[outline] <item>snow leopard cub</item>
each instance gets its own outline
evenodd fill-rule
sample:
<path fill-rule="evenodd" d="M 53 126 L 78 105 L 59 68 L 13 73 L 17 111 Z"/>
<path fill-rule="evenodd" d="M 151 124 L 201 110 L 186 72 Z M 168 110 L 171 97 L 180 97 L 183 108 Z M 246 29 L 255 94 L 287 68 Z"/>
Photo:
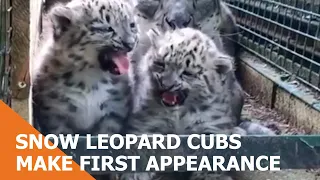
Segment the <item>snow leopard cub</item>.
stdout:
<path fill-rule="evenodd" d="M 136 5 L 138 23 L 141 29 L 145 32 L 153 26 L 156 26 L 159 30 L 166 31 L 179 28 L 190 27 L 198 29 L 212 38 L 217 47 L 220 51 L 224 51 L 231 56 L 235 56 L 238 52 L 237 45 L 231 38 L 237 39 L 237 35 L 238 31 L 235 18 L 226 4 L 220 0 L 200 0 L 196 1 L 190 0 L 133 0 Z M 240 118 L 244 102 L 244 96 L 242 88 L 239 83 L 233 83 L 231 86 L 233 96 L 232 101 L 233 111 L 238 118 L 237 124 L 241 129 L 245 130 L 247 134 L 264 135 L 276 135 L 273 131 L 259 124 L 255 124 L 250 122 L 245 122 Z M 140 59 L 138 57 L 144 54 L 150 46 L 150 42 L 144 41 L 144 44 L 139 43 L 137 49 L 141 49 L 141 52 L 137 51 L 133 51 L 135 56 L 133 59 Z M 142 75 L 134 78 L 136 79 L 135 83 L 139 84 L 139 82 L 143 81 L 144 77 Z M 141 85 L 137 85 L 139 90 L 133 88 L 134 94 L 141 94 L 140 89 Z M 135 107 L 141 103 L 141 101 L 135 101 L 136 103 Z M 232 34 L 232 37 L 225 35 Z M 140 76 L 142 80 L 138 80 Z M 137 67 L 133 69 L 136 71 Z"/>
<path fill-rule="evenodd" d="M 154 28 L 149 31 L 151 46 L 144 57 L 137 64 L 139 74 L 136 76 L 143 76 L 144 84 L 143 89 L 149 93 L 141 110 L 132 114 L 129 119 L 126 128 L 124 132 L 130 134 L 191 134 L 195 133 L 208 134 L 233 134 L 237 122 L 237 118 L 232 107 L 232 101 L 233 95 L 230 90 L 237 81 L 234 76 L 233 67 L 233 59 L 229 56 L 218 50 L 213 40 L 200 31 L 190 28 L 177 29 L 172 32 L 167 31 L 164 34 Z M 122 180 L 133 179 L 150 179 L 154 178 L 154 173 L 134 173 L 130 174 L 123 174 L 120 179 Z M 219 178 L 224 177 L 224 175 L 220 175 Z"/>
<path fill-rule="evenodd" d="M 137 21 L 141 30 L 143 29 L 142 35 L 152 27 L 156 26 L 159 31 L 170 31 L 174 29 L 188 27 L 198 29 L 212 38 L 215 44 L 220 51 L 231 51 L 236 44 L 224 46 L 225 41 L 230 40 L 221 35 L 220 31 L 225 31 L 224 28 L 230 28 L 224 33 L 234 33 L 236 26 L 234 18 L 230 10 L 224 3 L 219 0 L 210 1 L 206 0 L 197 1 L 187 0 L 132 0 L 135 4 L 137 17 L 138 15 Z M 234 96 L 232 105 L 234 106 L 234 111 L 239 117 L 238 125 L 240 122 L 241 111 L 244 103 L 244 94 L 242 93 L 242 89 L 239 83 L 236 83 L 232 89 Z M 140 56 L 144 54 L 150 46 L 148 41 L 146 46 L 138 49 L 142 49 L 141 52 L 137 51 L 133 52 L 134 56 Z M 139 81 L 138 77 L 135 78 Z M 137 57 L 132 59 L 138 59 Z M 137 95 L 137 92 L 133 93 Z"/>
<path fill-rule="evenodd" d="M 64 5 L 58 4 L 52 8 L 48 14 L 48 18 L 51 22 L 48 33 L 45 37 L 40 54 L 35 61 L 32 72 L 33 109 L 34 119 L 38 122 L 41 133 L 46 134 L 88 134 L 108 133 L 107 134 L 119 133 L 128 111 L 128 105 L 130 90 L 128 83 L 128 72 L 129 61 L 127 55 L 136 45 L 138 30 L 135 21 L 132 5 L 125 0 L 74 0 Z"/>

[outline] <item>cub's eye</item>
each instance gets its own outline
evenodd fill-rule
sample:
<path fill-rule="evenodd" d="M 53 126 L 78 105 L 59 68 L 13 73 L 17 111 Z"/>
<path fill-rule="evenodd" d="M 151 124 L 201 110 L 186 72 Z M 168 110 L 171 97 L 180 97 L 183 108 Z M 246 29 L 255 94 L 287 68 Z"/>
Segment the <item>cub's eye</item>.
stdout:
<path fill-rule="evenodd" d="M 162 62 L 154 62 L 154 65 L 162 67 L 164 67 L 166 65 Z"/>
<path fill-rule="evenodd" d="M 135 26 L 135 23 L 130 23 L 130 27 L 133 28 L 135 28 L 136 24 Z"/>
<path fill-rule="evenodd" d="M 114 29 L 111 27 L 110 27 L 106 29 L 108 30 L 106 31 L 110 32 L 114 32 Z"/>
<path fill-rule="evenodd" d="M 163 72 L 165 69 L 165 64 L 162 62 L 154 62 L 152 67 L 153 71 L 158 72 Z"/>
<path fill-rule="evenodd" d="M 187 71 L 184 71 L 182 74 L 186 76 L 193 76 L 193 74 Z"/>

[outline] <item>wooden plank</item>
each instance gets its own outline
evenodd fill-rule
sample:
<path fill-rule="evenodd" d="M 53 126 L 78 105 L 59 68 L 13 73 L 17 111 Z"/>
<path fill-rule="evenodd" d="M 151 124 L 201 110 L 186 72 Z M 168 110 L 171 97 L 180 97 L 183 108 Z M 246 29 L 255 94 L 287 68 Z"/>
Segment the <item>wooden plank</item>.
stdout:
<path fill-rule="evenodd" d="M 40 31 L 41 29 L 41 21 L 42 5 L 43 5 L 41 0 L 33 0 L 31 1 L 30 2 L 30 35 L 29 33 L 30 41 L 30 47 L 29 54 L 30 58 L 30 62 L 29 71 L 31 76 L 32 74 L 32 64 L 33 64 L 35 60 L 36 52 L 38 52 L 38 45 L 41 33 Z M 32 126 L 33 124 L 32 111 L 32 107 L 31 105 L 32 101 L 31 96 L 32 98 L 32 93 L 33 92 L 29 91 L 29 122 Z M 32 81 L 32 76 L 30 77 L 31 81 Z M 30 90 L 32 87 L 33 86 L 30 86 Z"/>
<path fill-rule="evenodd" d="M 12 38 L 12 49 L 11 53 L 13 69 L 12 85 L 11 89 L 12 89 L 12 98 L 24 99 L 28 97 L 29 86 L 28 77 L 29 45 L 29 1 L 23 0 L 12 0 L 12 3 L 14 11 L 12 11 L 12 16 L 14 20 L 12 22 L 13 31 Z M 32 0 L 31 2 L 35 2 L 38 0 Z"/>

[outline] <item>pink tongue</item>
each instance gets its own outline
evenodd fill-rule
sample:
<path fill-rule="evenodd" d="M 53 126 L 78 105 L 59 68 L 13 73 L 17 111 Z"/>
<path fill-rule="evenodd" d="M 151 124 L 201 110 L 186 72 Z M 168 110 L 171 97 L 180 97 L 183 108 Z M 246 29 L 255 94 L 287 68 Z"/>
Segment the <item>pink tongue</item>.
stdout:
<path fill-rule="evenodd" d="M 113 55 L 113 60 L 114 62 L 117 66 L 118 70 L 120 74 L 126 74 L 128 72 L 129 66 L 129 60 L 126 54 L 118 54 L 114 56 Z"/>
<path fill-rule="evenodd" d="M 162 100 L 166 103 L 171 105 L 175 105 L 176 104 L 178 100 L 178 96 L 175 94 L 171 92 L 164 92 L 162 95 Z"/>

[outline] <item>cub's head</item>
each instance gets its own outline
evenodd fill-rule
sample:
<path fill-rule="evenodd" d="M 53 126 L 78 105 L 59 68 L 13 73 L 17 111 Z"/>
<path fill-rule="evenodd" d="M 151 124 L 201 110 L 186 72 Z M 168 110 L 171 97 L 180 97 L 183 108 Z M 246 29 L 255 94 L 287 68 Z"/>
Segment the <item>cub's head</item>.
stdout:
<path fill-rule="evenodd" d="M 114 73 L 118 74 L 128 69 L 128 62 L 127 53 L 131 51 L 135 46 L 137 42 L 137 34 L 138 30 L 136 25 L 132 6 L 125 0 L 74 0 L 65 5 L 58 5 L 52 8 L 48 15 L 52 23 L 52 38 L 57 46 L 72 52 L 76 52 L 79 54 L 73 55 L 76 58 L 80 56 L 88 58 L 84 60 L 92 64 L 100 65 L 103 70 L 109 70 Z M 93 56 L 99 56 L 96 58 Z"/>
<path fill-rule="evenodd" d="M 146 56 L 149 61 L 152 61 L 151 69 L 153 88 L 154 86 L 154 96 L 159 97 L 163 104 L 167 106 L 174 106 L 187 104 L 200 103 L 211 99 L 215 96 L 218 96 L 226 90 L 225 85 L 226 78 L 233 70 L 233 59 L 220 51 L 217 48 L 213 41 L 207 36 L 198 30 L 188 28 L 178 29 L 172 32 L 167 32 L 163 34 L 152 28 L 148 33 L 152 46 Z"/>
<path fill-rule="evenodd" d="M 178 28 L 192 27 L 196 27 L 196 22 L 200 22 L 204 18 L 208 17 L 214 12 L 218 12 L 220 5 L 220 0 L 135 0 L 137 4 L 136 7 L 141 14 L 144 18 L 153 20 L 157 22 L 163 30 L 170 30 Z"/>

